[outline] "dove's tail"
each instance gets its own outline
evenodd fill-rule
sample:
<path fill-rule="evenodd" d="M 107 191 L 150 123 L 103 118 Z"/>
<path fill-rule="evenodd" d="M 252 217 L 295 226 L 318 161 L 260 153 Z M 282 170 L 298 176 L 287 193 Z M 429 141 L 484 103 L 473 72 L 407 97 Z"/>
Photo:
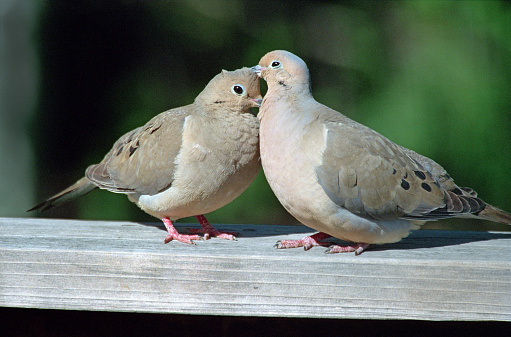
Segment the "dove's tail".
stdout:
<path fill-rule="evenodd" d="M 38 210 L 43 211 L 62 204 L 82 196 L 94 190 L 97 186 L 90 182 L 87 178 L 83 177 L 83 178 L 79 180 L 64 190 L 30 209 L 28 211 Z"/>
<path fill-rule="evenodd" d="M 488 220 L 499 223 L 506 224 L 511 224 L 511 214 L 492 206 L 488 204 L 486 204 L 485 208 L 477 214 L 478 217 L 483 219 Z"/>

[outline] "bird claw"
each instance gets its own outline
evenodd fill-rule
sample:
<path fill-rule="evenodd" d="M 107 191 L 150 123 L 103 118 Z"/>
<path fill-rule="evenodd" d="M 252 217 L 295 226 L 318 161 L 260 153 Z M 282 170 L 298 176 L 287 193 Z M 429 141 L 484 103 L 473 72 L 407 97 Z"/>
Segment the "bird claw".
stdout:
<path fill-rule="evenodd" d="M 359 255 L 367 249 L 371 245 L 364 243 L 360 243 L 350 246 L 343 246 L 335 245 L 331 242 L 322 242 L 320 241 L 330 237 L 327 233 L 320 232 L 313 235 L 305 237 L 299 240 L 281 240 L 277 242 L 274 246 L 274 248 L 281 249 L 303 247 L 305 251 L 310 249 L 315 246 L 330 247 L 324 252 L 330 254 L 334 253 L 351 252 L 355 252 L 355 255 Z"/>
<path fill-rule="evenodd" d="M 315 246 L 321 246 L 328 247 L 334 243 L 328 242 L 320 242 L 320 240 L 324 239 L 329 237 L 329 235 L 322 233 L 318 233 L 311 236 L 307 236 L 301 239 L 297 240 L 281 240 L 277 242 L 274 246 L 274 248 L 281 249 L 294 248 L 303 247 L 305 251 L 310 249 Z"/>
<path fill-rule="evenodd" d="M 354 255 L 359 255 L 365 251 L 370 245 L 371 244 L 359 243 L 358 244 L 351 246 L 346 246 L 334 245 L 330 246 L 328 250 L 325 251 L 325 253 L 330 254 L 336 253 L 353 252 L 356 254 Z"/>
<path fill-rule="evenodd" d="M 178 231 L 177 231 L 169 218 L 162 218 L 162 220 L 168 232 L 168 234 L 164 241 L 165 244 L 169 242 L 174 240 L 188 244 L 194 245 L 195 243 L 191 240 L 201 240 L 202 238 L 198 235 L 189 235 L 179 234 Z"/>
<path fill-rule="evenodd" d="M 188 244 L 194 245 L 193 239 L 194 240 L 202 240 L 202 238 L 198 235 L 187 235 L 172 233 L 165 238 L 164 242 L 165 244 L 169 242 L 174 240 Z"/>
<path fill-rule="evenodd" d="M 195 216 L 202 228 L 198 229 L 199 228 L 188 228 L 189 233 L 204 233 L 204 239 L 207 240 L 212 236 L 217 237 L 224 239 L 237 241 L 236 235 L 237 236 L 241 235 L 236 232 L 222 232 L 214 228 L 207 220 L 203 214 Z"/>
<path fill-rule="evenodd" d="M 216 237 L 224 239 L 237 241 L 237 236 L 241 235 L 237 232 L 224 232 L 217 230 L 216 229 L 212 227 L 208 228 L 207 227 L 205 228 L 187 228 L 190 234 L 191 233 L 204 233 L 204 240 L 208 240 L 211 237 Z"/>

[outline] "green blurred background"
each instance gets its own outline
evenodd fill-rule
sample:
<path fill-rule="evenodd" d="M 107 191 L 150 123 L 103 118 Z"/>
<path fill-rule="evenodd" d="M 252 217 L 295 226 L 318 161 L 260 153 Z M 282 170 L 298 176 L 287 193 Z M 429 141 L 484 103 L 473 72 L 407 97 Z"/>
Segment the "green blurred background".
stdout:
<path fill-rule="evenodd" d="M 118 137 L 167 109 L 191 103 L 208 81 L 222 69 L 230 70 L 255 65 L 266 52 L 276 49 L 286 49 L 302 57 L 309 65 L 314 96 L 319 101 L 376 130 L 397 143 L 434 159 L 443 165 L 461 186 L 471 186 L 487 202 L 511 212 L 511 5 L 504 1 L 196 1 L 104 1 L 100 0 L 50 1 L 1 0 L 0 9 L 1 21 L 0 110 L 0 217 L 36 216 L 110 220 L 159 221 L 142 212 L 122 195 L 99 190 L 65 206 L 42 213 L 25 213 L 34 204 L 66 187 L 82 176 L 87 165 L 100 161 Z M 298 224 L 282 209 L 261 174 L 253 185 L 235 202 L 207 216 L 211 223 Z M 479 222 L 449 220 L 430 224 L 429 228 L 451 228 L 508 230 L 508 226 Z M 178 222 L 197 222 L 193 217 Z"/>

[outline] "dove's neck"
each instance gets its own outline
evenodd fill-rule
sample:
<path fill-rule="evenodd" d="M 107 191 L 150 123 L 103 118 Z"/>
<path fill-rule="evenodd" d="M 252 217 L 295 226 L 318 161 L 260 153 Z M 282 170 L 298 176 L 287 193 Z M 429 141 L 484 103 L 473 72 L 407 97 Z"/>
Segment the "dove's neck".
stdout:
<path fill-rule="evenodd" d="M 273 115 L 266 118 L 274 120 L 275 119 L 284 120 L 290 118 L 294 119 L 296 114 L 302 114 L 301 109 L 296 109 L 296 106 L 301 104 L 312 105 L 316 102 L 313 97 L 309 86 L 304 84 L 276 84 L 270 85 L 266 94 L 263 99 L 261 107 L 258 116 L 261 121 L 267 115 Z"/>
<path fill-rule="evenodd" d="M 270 88 L 263 101 L 258 116 L 260 123 L 260 137 L 269 140 L 275 141 L 274 146 L 286 146 L 292 143 L 299 138 L 303 130 L 313 123 L 318 118 L 317 113 L 317 103 L 312 96 L 309 91 L 296 93 L 293 89 L 283 93 L 279 87 L 277 90 Z"/>

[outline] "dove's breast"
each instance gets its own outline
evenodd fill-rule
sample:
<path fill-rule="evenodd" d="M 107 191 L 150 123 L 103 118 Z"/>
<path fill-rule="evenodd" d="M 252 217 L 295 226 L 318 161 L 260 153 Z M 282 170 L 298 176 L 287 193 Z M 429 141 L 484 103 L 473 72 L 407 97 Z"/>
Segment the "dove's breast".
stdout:
<path fill-rule="evenodd" d="M 208 119 L 207 123 L 198 116 L 189 116 L 185 122 L 181 150 L 174 160 L 176 168 L 172 185 L 166 190 L 154 195 L 141 195 L 132 197 L 137 204 L 148 213 L 157 217 L 167 217 L 175 219 L 211 212 L 231 202 L 243 192 L 255 178 L 260 168 L 258 133 L 258 121 L 254 116 L 246 114 L 227 116 L 221 120 Z"/>

